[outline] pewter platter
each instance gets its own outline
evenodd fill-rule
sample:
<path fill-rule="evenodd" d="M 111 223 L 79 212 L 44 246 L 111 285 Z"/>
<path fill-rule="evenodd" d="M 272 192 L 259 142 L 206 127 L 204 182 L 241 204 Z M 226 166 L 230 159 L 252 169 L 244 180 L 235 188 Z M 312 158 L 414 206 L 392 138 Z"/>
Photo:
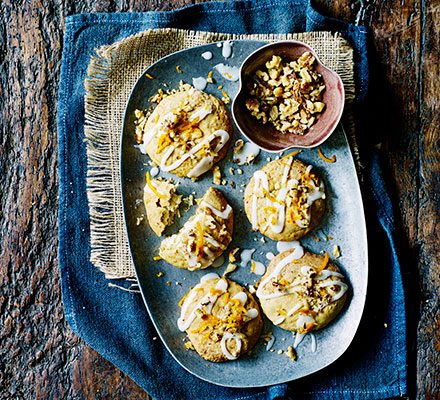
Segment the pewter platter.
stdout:
<path fill-rule="evenodd" d="M 273 385 L 297 379 L 313 373 L 327 366 L 339 358 L 350 345 L 360 322 L 366 295 L 368 266 L 366 229 L 361 195 L 353 158 L 341 124 L 321 148 L 325 155 L 336 155 L 337 162 L 329 165 L 319 158 L 316 149 L 304 149 L 296 158 L 313 165 L 325 182 L 328 204 L 326 215 L 319 227 L 314 233 L 321 240 L 317 243 L 310 235 L 301 240 L 303 247 L 314 252 L 328 251 L 331 255 L 334 245 L 340 246 L 342 256 L 336 260 L 350 284 L 349 299 L 340 316 L 324 330 L 316 332 L 317 348 L 315 352 L 311 351 L 310 338 L 306 337 L 297 349 L 298 360 L 294 362 L 284 355 L 277 354 L 278 349 L 284 349 L 293 344 L 292 334 L 275 326 L 266 319 L 262 335 L 271 331 L 275 337 L 274 352 L 267 351 L 262 338 L 251 354 L 232 362 L 212 363 L 203 359 L 194 352 L 186 350 L 183 344 L 185 334 L 179 331 L 176 323 L 180 313 L 178 302 L 189 289 L 197 284 L 202 276 L 209 272 L 223 273 L 227 263 L 220 267 L 192 272 L 175 268 L 163 261 L 153 261 L 161 241 L 150 229 L 147 222 L 137 223 L 137 219 L 144 214 L 142 199 L 145 182 L 145 172 L 151 168 L 148 164 L 149 158 L 135 147 L 134 132 L 134 110 L 148 108 L 150 97 L 166 84 L 168 88 L 177 88 L 180 80 L 191 83 L 193 78 L 207 75 L 217 63 L 222 63 L 239 67 L 244 59 L 253 51 L 266 43 L 254 41 L 234 41 L 232 57 L 225 60 L 222 55 L 222 49 L 215 44 L 201 46 L 171 54 L 149 67 L 141 76 L 134 87 L 128 102 L 123 126 L 121 149 L 121 181 L 126 228 L 133 260 L 144 302 L 161 339 L 176 361 L 184 368 L 200 378 L 218 385 L 233 387 L 252 387 Z M 226 158 L 218 163 L 228 184 L 217 186 L 212 184 L 212 173 L 208 172 L 195 183 L 186 178 L 177 178 L 167 173 L 159 173 L 163 178 L 172 178 L 179 183 L 178 190 L 184 196 L 194 194 L 196 198 L 203 195 L 209 186 L 214 186 L 221 190 L 234 210 L 234 237 L 228 250 L 237 247 L 244 249 L 255 248 L 254 259 L 267 265 L 265 254 L 269 252 L 277 253 L 276 242 L 266 238 L 265 244 L 261 240 L 261 234 L 252 232 L 250 224 L 243 210 L 243 190 L 253 173 L 267 163 L 267 157 L 274 159 L 278 154 L 260 152 L 254 164 L 242 166 L 243 174 L 230 176 L 229 167 L 238 168 L 232 161 L 232 146 Z M 228 81 L 214 70 L 215 84 L 208 84 L 205 91 L 221 97 L 217 86 L 222 85 L 232 100 L 240 83 Z M 228 277 L 246 286 L 260 279 L 247 268 L 240 268 Z M 174 234 L 195 211 L 195 205 L 166 231 L 166 235 Z M 211 51 L 214 57 L 209 61 L 202 58 L 201 53 Z M 235 129 L 233 142 L 241 137 Z M 156 277 L 157 272 L 162 272 L 166 275 L 160 278 Z M 156 78 L 152 80 L 145 76 L 147 72 Z M 183 73 L 176 72 L 176 65 L 180 66 Z M 322 240 L 331 234 L 333 240 Z M 231 181 L 235 181 L 235 189 L 229 185 Z"/>

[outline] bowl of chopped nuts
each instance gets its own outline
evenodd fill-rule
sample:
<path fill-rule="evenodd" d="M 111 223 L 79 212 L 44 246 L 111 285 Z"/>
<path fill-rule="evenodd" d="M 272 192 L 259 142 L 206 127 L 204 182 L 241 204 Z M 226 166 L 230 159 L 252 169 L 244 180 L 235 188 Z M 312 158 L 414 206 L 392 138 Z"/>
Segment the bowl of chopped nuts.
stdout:
<path fill-rule="evenodd" d="M 311 47 L 299 41 L 283 41 L 266 45 L 253 52 L 243 63 L 240 70 L 240 88 L 234 100 L 232 107 L 233 118 L 241 133 L 248 139 L 263 149 L 270 152 L 279 152 L 293 147 L 304 148 L 316 147 L 322 143 L 332 134 L 341 118 L 345 100 L 343 83 L 339 75 L 322 64 Z"/>

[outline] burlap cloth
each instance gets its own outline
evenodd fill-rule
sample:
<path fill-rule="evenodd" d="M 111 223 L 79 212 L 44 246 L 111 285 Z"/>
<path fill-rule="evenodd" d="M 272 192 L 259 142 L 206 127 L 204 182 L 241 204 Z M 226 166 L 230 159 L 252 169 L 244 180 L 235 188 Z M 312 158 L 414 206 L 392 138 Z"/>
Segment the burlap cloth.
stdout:
<path fill-rule="evenodd" d="M 353 149 L 357 152 L 351 115 L 351 104 L 354 98 L 353 51 L 344 39 L 328 32 L 315 32 L 281 35 L 262 34 L 254 35 L 237 35 L 188 31 L 173 29 L 156 29 L 145 31 L 108 46 L 104 46 L 96 50 L 96 56 L 91 59 L 88 69 L 85 84 L 86 91 L 85 102 L 85 132 L 87 147 L 88 166 L 87 175 L 87 193 L 90 212 L 91 234 L 91 263 L 104 272 L 107 279 L 128 278 L 135 276 L 125 231 L 120 184 L 119 154 L 121 129 L 126 104 L 132 88 L 143 71 L 150 65 L 161 58 L 176 51 L 195 46 L 228 39 L 250 39 L 271 41 L 293 39 L 302 41 L 312 46 L 316 51 L 321 61 L 340 75 L 344 84 L 346 96 L 346 105 L 344 115 L 345 127 Z"/>

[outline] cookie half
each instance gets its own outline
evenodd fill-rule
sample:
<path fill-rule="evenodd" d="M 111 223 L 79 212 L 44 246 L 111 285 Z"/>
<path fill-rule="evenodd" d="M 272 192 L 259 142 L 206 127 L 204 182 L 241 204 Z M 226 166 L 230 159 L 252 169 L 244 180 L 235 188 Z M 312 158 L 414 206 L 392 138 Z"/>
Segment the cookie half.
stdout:
<path fill-rule="evenodd" d="M 287 157 L 270 162 L 260 170 L 256 171 L 246 187 L 244 198 L 246 215 L 251 223 L 253 229 L 274 240 L 281 241 L 291 241 L 301 238 L 318 225 L 325 211 L 325 192 L 323 183 L 319 178 L 316 173 L 312 172 L 312 166 L 307 165 L 292 157 Z"/>
<path fill-rule="evenodd" d="M 260 308 L 252 295 L 244 288 L 238 284 L 226 278 L 221 278 L 216 274 L 211 273 L 204 276 L 199 283 L 182 299 L 181 308 L 181 315 L 178 321 L 178 326 L 181 331 L 185 331 L 198 354 L 205 359 L 214 362 L 220 362 L 234 360 L 246 353 L 255 346 L 260 335 L 263 324 Z"/>
<path fill-rule="evenodd" d="M 300 247 L 280 253 L 270 263 L 265 274 L 260 281 L 256 294 L 259 299 L 264 313 L 274 324 L 284 329 L 297 332 L 303 334 L 313 330 L 318 330 L 326 326 L 338 315 L 346 301 L 348 286 L 344 281 L 344 277 L 340 272 L 336 265 L 329 262 L 328 254 L 324 256 L 306 252 Z"/>
<path fill-rule="evenodd" d="M 150 226 L 157 236 L 161 236 L 166 227 L 172 225 L 179 206 L 181 202 L 181 196 L 176 194 L 176 186 L 169 181 L 157 179 L 151 179 L 147 172 L 147 182 L 144 189 L 144 194 L 143 198 L 146 211 L 147 218 Z"/>
<path fill-rule="evenodd" d="M 167 262 L 179 268 L 184 268 L 190 270 L 204 269 L 212 265 L 217 258 L 222 254 L 232 240 L 233 226 L 233 210 L 219 190 L 211 187 L 207 191 L 201 200 L 195 214 L 184 225 L 179 232 L 163 240 L 160 246 L 159 255 Z"/>

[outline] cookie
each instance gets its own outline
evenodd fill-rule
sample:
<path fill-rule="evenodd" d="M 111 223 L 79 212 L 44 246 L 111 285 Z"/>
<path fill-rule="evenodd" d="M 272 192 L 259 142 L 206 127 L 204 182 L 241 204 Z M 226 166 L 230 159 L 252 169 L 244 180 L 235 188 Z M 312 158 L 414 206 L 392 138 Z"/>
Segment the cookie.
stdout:
<path fill-rule="evenodd" d="M 167 262 L 179 268 L 184 268 L 190 270 L 204 269 L 212 265 L 216 259 L 223 253 L 231 241 L 233 229 L 233 210 L 220 191 L 211 187 L 207 191 L 201 200 L 195 214 L 184 225 L 179 232 L 163 240 L 160 246 L 159 255 Z"/>
<path fill-rule="evenodd" d="M 264 313 L 274 324 L 284 329 L 297 332 L 303 334 L 313 330 L 321 329 L 331 322 L 339 313 L 343 307 L 347 297 L 348 286 L 344 281 L 344 277 L 336 266 L 329 262 L 328 254 L 324 256 L 306 252 L 299 245 L 296 249 L 283 252 L 279 254 L 271 261 L 265 274 L 260 281 L 256 293 Z"/>
<path fill-rule="evenodd" d="M 293 157 L 287 157 L 270 162 L 260 170 L 256 171 L 246 187 L 244 198 L 246 215 L 251 223 L 253 229 L 274 240 L 281 241 L 291 241 L 301 238 L 318 225 L 325 211 L 325 193 L 323 183 L 312 170 L 312 166 L 308 166 Z"/>
<path fill-rule="evenodd" d="M 176 194 L 176 186 L 169 181 L 156 179 L 150 179 L 149 173 L 147 173 L 147 182 L 144 189 L 144 196 L 143 196 L 147 219 L 151 228 L 156 234 L 157 236 L 161 236 L 166 227 L 172 225 L 179 206 L 181 202 L 181 196 Z"/>
<path fill-rule="evenodd" d="M 162 171 L 169 172 L 181 177 L 197 178 L 209 170 L 216 163 L 225 156 L 232 137 L 232 127 L 228 112 L 223 102 L 214 96 L 198 90 L 188 85 L 184 85 L 181 90 L 164 98 L 152 112 L 143 128 L 143 142 L 140 148 L 148 154 L 154 163 L 160 167 Z"/>
<path fill-rule="evenodd" d="M 252 295 L 244 288 L 238 284 L 226 278 L 221 278 L 216 274 L 211 273 L 204 276 L 201 280 L 181 301 L 181 315 L 178 321 L 178 329 L 186 332 L 197 353 L 206 360 L 220 362 L 236 359 L 246 353 L 255 346 L 260 335 L 263 324 L 260 308 Z"/>

